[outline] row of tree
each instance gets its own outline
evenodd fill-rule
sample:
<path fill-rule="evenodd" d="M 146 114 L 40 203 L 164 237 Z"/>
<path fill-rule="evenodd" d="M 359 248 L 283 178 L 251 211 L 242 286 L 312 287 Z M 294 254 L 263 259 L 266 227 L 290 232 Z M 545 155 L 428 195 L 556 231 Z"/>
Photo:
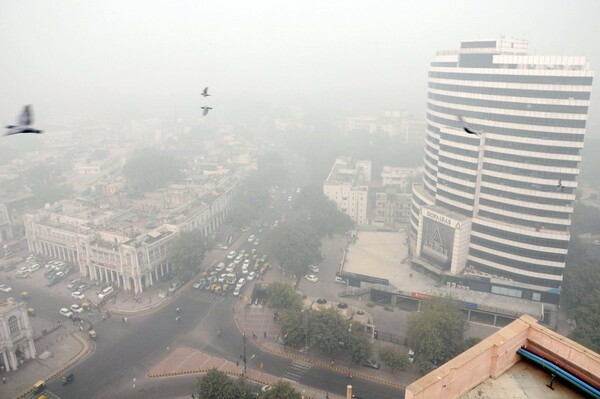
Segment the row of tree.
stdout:
<path fill-rule="evenodd" d="M 268 391 L 257 394 L 253 391 L 251 386 L 244 377 L 234 380 L 230 378 L 224 373 L 214 368 L 208 371 L 205 375 L 198 377 L 197 382 L 198 397 L 202 399 L 301 399 L 302 395 L 298 392 L 287 382 L 279 381 L 272 385 Z"/>

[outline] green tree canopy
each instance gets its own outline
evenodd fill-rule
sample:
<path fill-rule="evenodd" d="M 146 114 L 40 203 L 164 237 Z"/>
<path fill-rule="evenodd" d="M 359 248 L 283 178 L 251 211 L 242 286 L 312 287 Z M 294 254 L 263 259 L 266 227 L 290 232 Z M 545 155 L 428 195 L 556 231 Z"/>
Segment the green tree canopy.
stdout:
<path fill-rule="evenodd" d="M 206 250 L 205 238 L 201 231 L 195 230 L 188 232 L 181 232 L 179 236 L 168 249 L 167 259 L 176 274 L 182 276 L 189 276 L 194 274 L 200 269 Z"/>
<path fill-rule="evenodd" d="M 302 306 L 302 297 L 297 293 L 292 285 L 279 282 L 275 282 L 270 284 L 267 290 L 267 294 L 269 299 L 269 303 L 275 308 L 281 310 L 285 309 L 290 310 L 300 310 Z"/>
<path fill-rule="evenodd" d="M 283 267 L 290 273 L 298 275 L 302 275 L 308 271 L 308 265 L 317 263 L 321 261 L 320 248 L 321 250 L 321 243 L 318 234 L 312 226 L 304 221 L 291 221 L 279 227 L 277 232 L 278 236 L 278 240 L 274 243 L 273 252 L 279 263 Z"/>
<path fill-rule="evenodd" d="M 448 296 L 443 297 L 435 297 L 423 302 L 423 308 L 421 312 L 410 315 L 408 321 L 407 339 L 415 351 L 417 360 L 434 365 L 441 365 L 459 354 L 462 348 L 463 336 L 468 327 L 465 317 L 453 299 Z"/>
<path fill-rule="evenodd" d="M 72 195 L 73 191 L 72 187 L 64 183 L 64 179 L 58 167 L 50 165 L 46 166 L 38 166 L 27 170 L 22 177 L 23 183 L 30 188 L 32 193 L 35 197 L 33 201 L 33 206 L 42 206 L 47 203 L 51 203 L 68 198 Z"/>
<path fill-rule="evenodd" d="M 270 387 L 272 388 L 266 392 L 262 393 L 259 397 L 262 399 L 301 399 L 302 395 L 293 388 L 290 383 L 282 381 L 278 381 Z"/>
<path fill-rule="evenodd" d="M 349 216 L 337 210 L 337 205 L 323 194 L 321 187 L 313 185 L 304 188 L 294 203 L 294 212 L 301 215 L 300 219 L 308 219 L 311 226 L 318 232 L 321 237 L 338 233 L 343 233 L 353 227 L 354 223 Z M 290 220 L 294 219 L 294 215 L 290 215 Z"/>
<path fill-rule="evenodd" d="M 250 387 L 245 379 L 241 378 L 236 381 L 232 380 L 224 373 L 212 367 L 205 375 L 198 377 L 196 382 L 199 398 L 206 399 L 250 399 L 255 397 Z"/>
<path fill-rule="evenodd" d="M 176 159 L 171 155 L 155 149 L 144 149 L 136 152 L 126 163 L 123 170 L 124 175 L 127 177 L 129 185 L 136 190 L 142 192 L 148 192 L 165 186 L 167 183 L 175 181 L 180 178 L 180 171 Z"/>
<path fill-rule="evenodd" d="M 399 372 L 404 370 L 409 366 L 408 353 L 402 353 L 399 351 L 388 346 L 385 346 L 380 349 L 379 354 L 381 360 L 394 372 Z"/>
<path fill-rule="evenodd" d="M 235 205 L 229 217 L 233 225 L 238 227 L 250 224 L 253 221 L 257 220 L 268 206 L 270 199 L 268 192 L 268 187 L 261 180 L 257 173 L 253 173 L 239 183 L 238 192 L 236 196 L 236 200 Z"/>

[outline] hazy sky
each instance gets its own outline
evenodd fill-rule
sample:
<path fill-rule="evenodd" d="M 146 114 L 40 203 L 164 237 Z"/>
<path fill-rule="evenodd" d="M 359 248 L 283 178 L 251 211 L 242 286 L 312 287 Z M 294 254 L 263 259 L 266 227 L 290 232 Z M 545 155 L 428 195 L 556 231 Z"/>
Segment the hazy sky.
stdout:
<path fill-rule="evenodd" d="M 461 39 L 511 37 L 528 39 L 531 53 L 543 55 L 586 55 L 595 71 L 600 70 L 600 1 L 537 0 L 533 1 L 409 1 L 321 0 L 227 1 L 71 0 L 1 0 L 0 5 L 0 116 L 6 123 L 14 121 L 23 104 L 33 103 L 38 122 L 85 111 L 93 114 L 131 112 L 133 116 L 151 114 L 159 110 L 180 109 L 185 113 L 205 103 L 199 94 L 205 85 L 215 94 L 206 101 L 222 110 L 231 102 L 241 105 L 297 105 L 308 110 L 336 111 L 345 114 L 375 114 L 384 108 L 403 108 L 424 119 L 427 72 L 428 65 L 437 50 L 458 49 Z M 596 75 L 588 128 L 599 127 L 600 93 Z M 588 132 L 599 137 L 600 132 Z"/>

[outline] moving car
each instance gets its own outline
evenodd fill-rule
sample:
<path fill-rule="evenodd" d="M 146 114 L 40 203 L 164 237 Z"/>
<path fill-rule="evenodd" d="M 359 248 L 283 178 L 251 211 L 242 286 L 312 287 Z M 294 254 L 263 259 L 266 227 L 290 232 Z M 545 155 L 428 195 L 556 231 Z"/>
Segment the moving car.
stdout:
<path fill-rule="evenodd" d="M 102 300 L 108 297 L 114 293 L 114 290 L 112 286 L 108 286 L 110 287 L 104 288 L 98 295 L 98 297 L 101 301 Z"/>
<path fill-rule="evenodd" d="M 318 282 L 318 278 L 314 275 L 306 275 L 305 278 L 309 281 L 314 283 Z"/>
<path fill-rule="evenodd" d="M 248 238 L 248 242 L 252 243 L 253 241 L 254 243 L 255 237 L 256 239 L 255 235 L 250 235 Z"/>
<path fill-rule="evenodd" d="M 66 308 L 61 308 L 60 310 L 60 314 L 66 317 L 71 318 L 73 316 L 73 312 L 70 310 Z"/>
<path fill-rule="evenodd" d="M 247 279 L 249 281 L 253 281 L 256 276 L 256 273 L 253 271 L 248 274 Z"/>
<path fill-rule="evenodd" d="M 29 278 L 29 275 L 27 271 L 18 271 L 16 274 L 16 278 L 23 279 Z"/>
<path fill-rule="evenodd" d="M 232 294 L 234 296 L 239 296 L 241 288 L 241 286 L 236 286 Z"/>
<path fill-rule="evenodd" d="M 67 288 L 71 290 L 72 289 L 76 288 L 80 285 L 81 281 L 82 280 L 77 279 L 73 279 L 75 280 L 71 280 L 67 285 Z"/>
<path fill-rule="evenodd" d="M 364 367 L 370 368 L 378 370 L 380 369 L 380 367 L 379 363 L 376 362 L 371 360 L 367 360 L 363 362 L 360 364 Z"/>
<path fill-rule="evenodd" d="M 224 262 L 220 262 L 216 267 L 215 270 L 219 272 L 225 269 L 225 264 Z"/>
<path fill-rule="evenodd" d="M 217 244 L 216 248 L 219 249 L 223 250 L 227 250 L 228 248 L 228 246 L 223 244 Z"/>
<path fill-rule="evenodd" d="M 413 363 L 415 358 L 415 353 L 411 348 L 408 352 L 408 359 L 409 363 Z"/>
<path fill-rule="evenodd" d="M 179 289 L 183 286 L 183 282 L 179 281 L 178 282 L 171 284 L 173 285 L 169 288 L 169 292 L 172 293 L 173 293 Z"/>
<path fill-rule="evenodd" d="M 236 251 L 230 251 L 228 255 L 227 254 L 227 259 L 234 259 L 236 255 Z"/>
<path fill-rule="evenodd" d="M 40 265 L 36 263 L 33 264 L 28 267 L 28 271 L 30 272 L 34 272 L 40 269 Z"/>

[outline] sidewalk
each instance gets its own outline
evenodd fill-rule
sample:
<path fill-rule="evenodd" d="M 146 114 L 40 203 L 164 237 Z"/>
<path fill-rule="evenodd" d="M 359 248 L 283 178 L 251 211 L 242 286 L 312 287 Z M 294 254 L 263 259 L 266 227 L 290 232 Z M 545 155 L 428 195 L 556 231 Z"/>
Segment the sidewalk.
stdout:
<path fill-rule="evenodd" d="M 93 345 L 80 331 L 69 325 L 65 324 L 57 326 L 55 322 L 39 316 L 29 318 L 34 329 L 34 336 L 37 355 L 36 359 L 26 361 L 15 371 L 4 373 L 7 383 L 0 385 L 0 398 L 24 398 L 31 392 L 34 383 L 39 380 L 48 380 L 61 375 L 73 365 L 94 349 Z M 48 331 L 46 335 L 40 334 L 44 328 Z"/>

